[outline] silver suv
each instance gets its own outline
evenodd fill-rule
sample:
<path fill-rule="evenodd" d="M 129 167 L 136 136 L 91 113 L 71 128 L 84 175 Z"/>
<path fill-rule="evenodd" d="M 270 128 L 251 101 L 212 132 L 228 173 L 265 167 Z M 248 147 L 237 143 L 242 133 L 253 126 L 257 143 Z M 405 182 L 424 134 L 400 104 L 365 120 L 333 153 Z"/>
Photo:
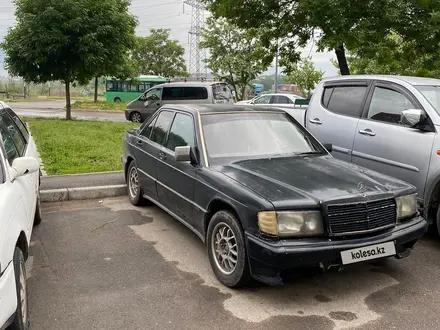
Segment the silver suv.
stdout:
<path fill-rule="evenodd" d="M 319 84 L 306 112 L 304 122 L 309 131 L 323 143 L 331 143 L 335 157 L 402 179 L 416 186 L 418 190 L 418 200 L 427 220 L 440 228 L 440 136 L 440 80 L 414 77 L 392 76 L 346 76 L 326 79 Z"/>

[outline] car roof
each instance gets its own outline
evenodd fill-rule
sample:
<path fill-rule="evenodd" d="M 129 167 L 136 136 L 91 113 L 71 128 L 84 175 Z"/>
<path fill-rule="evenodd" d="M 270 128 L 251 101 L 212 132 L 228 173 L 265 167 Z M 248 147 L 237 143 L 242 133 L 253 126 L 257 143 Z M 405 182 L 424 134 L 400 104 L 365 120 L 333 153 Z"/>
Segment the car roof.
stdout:
<path fill-rule="evenodd" d="M 189 105 L 170 104 L 162 107 L 162 109 L 178 110 L 193 113 L 199 113 L 202 115 L 206 114 L 242 112 L 252 112 L 256 113 L 260 112 L 262 113 L 266 112 L 279 113 L 285 113 L 282 110 L 275 107 L 270 107 L 260 108 L 253 106 L 248 105 L 228 104 L 193 104 L 195 105 L 187 104 Z"/>
<path fill-rule="evenodd" d="M 338 76 L 326 78 L 321 81 L 326 82 L 349 80 L 380 80 L 399 83 L 403 81 L 411 85 L 440 85 L 440 79 L 429 78 L 421 77 L 408 76 L 388 75 L 348 75 L 344 76 Z"/>
<path fill-rule="evenodd" d="M 227 83 L 222 82 L 197 82 L 190 81 L 186 82 L 174 82 L 159 84 L 152 87 L 152 88 L 163 87 L 174 87 L 172 86 L 180 87 L 184 86 L 193 87 L 205 87 L 220 83 L 225 84 Z"/>

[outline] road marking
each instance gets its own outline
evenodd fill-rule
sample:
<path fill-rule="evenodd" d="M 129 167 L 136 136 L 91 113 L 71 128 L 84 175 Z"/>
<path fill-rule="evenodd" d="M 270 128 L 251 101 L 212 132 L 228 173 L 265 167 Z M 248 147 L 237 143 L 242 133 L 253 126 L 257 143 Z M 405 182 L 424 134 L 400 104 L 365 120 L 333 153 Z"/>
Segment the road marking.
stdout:
<path fill-rule="evenodd" d="M 323 316 L 333 321 L 336 329 L 342 329 L 358 327 L 379 319 L 380 315 L 370 310 L 365 303 L 365 299 L 372 294 L 388 287 L 400 283 L 386 274 L 371 271 L 372 265 L 358 265 L 342 272 L 319 274 L 310 278 L 304 278 L 282 287 L 272 287 L 262 286 L 256 289 L 244 289 L 237 291 L 225 287 L 218 282 L 212 272 L 203 243 L 193 234 L 157 208 L 153 207 L 138 208 L 131 205 L 126 198 L 104 200 L 104 205 L 114 211 L 129 210 L 137 210 L 144 216 L 153 217 L 153 222 L 142 225 L 129 227 L 140 237 L 146 241 L 155 243 L 154 248 L 168 261 L 174 263 L 179 270 L 199 275 L 204 281 L 204 285 L 217 288 L 220 292 L 228 295 L 223 304 L 224 308 L 235 316 L 248 322 L 261 322 L 273 316 Z"/>

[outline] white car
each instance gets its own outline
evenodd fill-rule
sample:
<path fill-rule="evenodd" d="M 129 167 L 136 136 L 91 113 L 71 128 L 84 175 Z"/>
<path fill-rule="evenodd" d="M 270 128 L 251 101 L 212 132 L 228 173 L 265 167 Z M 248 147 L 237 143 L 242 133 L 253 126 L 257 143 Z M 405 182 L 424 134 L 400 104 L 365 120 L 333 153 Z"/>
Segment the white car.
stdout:
<path fill-rule="evenodd" d="M 297 95 L 285 93 L 277 93 L 275 94 L 264 94 L 256 97 L 250 100 L 240 101 L 234 104 L 241 105 L 248 104 L 263 105 L 284 106 L 288 105 L 295 106 L 295 99 L 303 99 L 303 97 Z"/>
<path fill-rule="evenodd" d="M 29 328 L 28 307 L 25 262 L 28 256 L 29 246 L 33 225 L 41 222 L 41 213 L 39 193 L 40 167 L 37 158 L 37 149 L 31 135 L 26 126 L 16 114 L 4 103 L 0 101 L 0 329 L 4 329 L 9 326 L 14 330 L 25 330 Z"/>

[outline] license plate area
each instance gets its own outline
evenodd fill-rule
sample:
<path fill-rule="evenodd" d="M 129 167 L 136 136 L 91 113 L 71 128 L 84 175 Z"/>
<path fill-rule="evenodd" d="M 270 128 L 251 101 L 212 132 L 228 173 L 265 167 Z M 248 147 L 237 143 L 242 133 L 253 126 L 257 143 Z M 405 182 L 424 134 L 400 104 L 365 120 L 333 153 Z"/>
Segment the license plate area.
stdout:
<path fill-rule="evenodd" d="M 396 250 L 394 242 L 387 242 L 385 243 L 378 244 L 342 251 L 340 252 L 342 263 L 343 265 L 355 263 L 387 257 L 396 255 Z"/>

